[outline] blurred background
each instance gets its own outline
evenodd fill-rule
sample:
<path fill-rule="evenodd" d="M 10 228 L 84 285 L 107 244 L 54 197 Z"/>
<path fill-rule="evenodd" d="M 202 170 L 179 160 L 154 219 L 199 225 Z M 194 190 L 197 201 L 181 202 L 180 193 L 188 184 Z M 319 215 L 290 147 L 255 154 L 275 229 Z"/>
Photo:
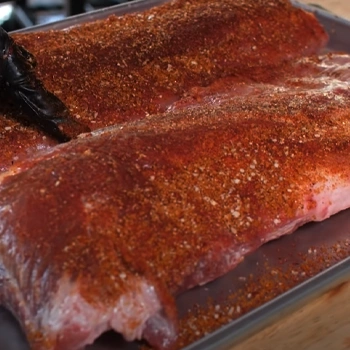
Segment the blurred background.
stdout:
<path fill-rule="evenodd" d="M 6 1 L 0 0 L 0 25 L 4 27 L 7 31 L 11 31 L 28 27 L 38 24 L 43 24 L 53 22 L 65 18 L 65 17 L 87 12 L 94 10 L 119 4 L 134 1 L 136 0 L 20 0 Z M 325 8 L 333 13 L 343 17 L 350 18 L 350 0 L 298 0 L 301 2 L 320 6 Z"/>
<path fill-rule="evenodd" d="M 28 0 L 6 1 L 0 0 L 0 24 L 5 30 L 10 31 L 32 26 L 38 24 L 50 23 L 64 18 L 73 15 L 91 11 L 97 9 L 132 1 L 134 0 Z"/>

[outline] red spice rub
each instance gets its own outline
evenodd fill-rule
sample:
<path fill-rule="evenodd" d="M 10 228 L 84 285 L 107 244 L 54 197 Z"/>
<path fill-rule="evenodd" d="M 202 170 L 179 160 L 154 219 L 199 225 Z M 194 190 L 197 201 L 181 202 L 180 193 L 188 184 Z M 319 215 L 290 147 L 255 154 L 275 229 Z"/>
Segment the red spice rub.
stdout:
<path fill-rule="evenodd" d="M 9 249 L 8 243 L 19 261 L 30 261 L 32 268 L 18 278 L 22 290 L 33 290 L 33 275 L 41 287 L 34 290 L 39 294 L 32 304 L 34 315 L 60 277 L 67 274 L 79 285 L 79 294 L 94 306 L 104 301 L 104 307 L 112 307 L 118 298 L 126 292 L 128 277 L 143 276 L 154 283 L 166 310 L 171 313 L 174 305 L 170 298 L 183 290 L 217 277 L 235 266 L 246 253 L 255 249 L 296 219 L 311 220 L 324 216 L 322 205 L 312 197 L 325 189 L 331 179 L 334 189 L 349 185 L 349 115 L 350 95 L 347 82 L 350 59 L 348 55 L 331 55 L 323 57 L 299 60 L 278 84 L 265 84 L 264 93 L 213 99 L 196 107 L 162 114 L 149 119 L 121 125 L 99 135 L 82 139 L 58 147 L 52 152 L 24 165 L 28 170 L 3 180 L 0 198 L 2 233 L 16 239 L 1 240 L 1 252 Z M 37 340 L 37 325 L 28 317 L 27 330 L 34 345 Z M 11 258 L 3 264 L 16 277 L 22 264 L 13 265 Z M 13 302 L 12 307 L 21 315 L 21 306 Z M 294 229 L 293 224 L 284 234 Z"/>
<path fill-rule="evenodd" d="M 139 118 L 162 110 L 185 94 L 191 87 L 208 85 L 218 78 L 232 75 L 267 81 L 280 62 L 318 51 L 326 42 L 327 36 L 313 16 L 291 6 L 288 1 L 246 0 L 194 0 L 190 1 L 178 0 L 142 13 L 110 18 L 99 22 L 86 24 L 69 30 L 14 35 L 15 39 L 35 55 L 38 62 L 37 73 L 47 87 L 66 103 L 73 115 L 93 129 Z M 5 170 L 12 163 L 35 152 L 37 147 L 46 147 L 53 144 L 39 132 L 28 127 L 22 127 L 12 120 L 0 117 L 0 146 L 1 150 L 0 163 Z M 6 101 L 2 101 L 2 111 L 8 116 L 18 113 L 10 106 L 5 111 Z"/>
<path fill-rule="evenodd" d="M 85 25 L 62 32 L 36 33 L 18 37 L 19 41 L 35 54 L 40 64 L 39 73 L 50 89 L 57 91 L 66 103 L 87 122 L 93 121 L 98 124 L 90 127 L 110 125 L 159 111 L 162 106 L 178 98 L 192 86 L 206 86 L 219 77 L 237 75 L 249 78 L 254 68 L 264 66 L 274 66 L 282 61 L 314 53 L 325 44 L 327 37 L 320 25 L 313 16 L 293 7 L 286 1 L 265 1 L 200 0 L 190 1 L 178 0 L 139 14 L 127 15 Z"/>

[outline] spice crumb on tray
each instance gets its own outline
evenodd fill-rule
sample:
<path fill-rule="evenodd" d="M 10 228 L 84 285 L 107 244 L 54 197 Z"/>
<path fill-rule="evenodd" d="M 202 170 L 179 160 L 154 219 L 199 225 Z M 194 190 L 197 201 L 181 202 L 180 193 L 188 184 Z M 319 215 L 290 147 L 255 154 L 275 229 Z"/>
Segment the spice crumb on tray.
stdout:
<path fill-rule="evenodd" d="M 185 311 L 181 304 L 182 316 L 180 321 L 179 336 L 175 349 L 181 349 L 186 346 L 217 330 L 280 295 L 339 262 L 348 257 L 350 253 L 350 238 L 347 238 L 347 230 L 342 230 L 343 232 L 327 242 L 325 238 L 332 228 L 332 223 L 327 223 L 327 227 L 319 233 L 316 228 L 313 232 L 295 232 L 296 237 L 288 236 L 276 241 L 270 242 L 267 246 L 262 254 L 253 253 L 247 257 L 248 261 L 239 266 L 236 271 L 230 273 L 220 281 L 221 287 L 211 283 L 206 286 L 207 297 L 202 299 L 200 303 L 191 303 L 191 309 Z M 143 344 L 139 349 L 146 350 L 152 349 Z M 308 242 L 314 240 L 315 246 L 307 246 Z M 294 252 L 290 251 L 290 246 L 294 246 Z M 350 219 L 346 223 L 350 228 Z M 346 217 L 345 212 L 340 215 Z M 191 296 L 186 298 L 191 300 Z M 225 289 L 221 286 L 225 285 Z"/>
<path fill-rule="evenodd" d="M 322 221 L 350 205 L 349 123 L 350 95 L 348 87 L 350 56 L 342 53 L 318 54 L 326 44 L 328 36 L 313 16 L 293 7 L 287 1 L 249 0 L 178 0 L 142 14 L 111 18 L 60 32 L 16 35 L 17 39 L 37 55 L 40 79 L 65 102 L 72 112 L 94 130 L 92 134 L 57 147 L 45 144 L 46 149 L 20 161 L 14 173 L 4 170 L 0 191 L 0 249 L 11 254 L 1 254 L 3 268 L 13 280 L 3 297 L 21 320 L 32 347 L 39 350 L 78 350 L 112 327 L 129 341 L 142 338 L 158 350 L 168 348 L 176 341 L 180 347 L 221 325 L 250 310 L 333 263 L 329 250 L 313 243 L 304 245 L 296 265 L 284 270 L 287 254 L 280 245 L 274 254 L 264 254 L 274 246 L 277 238 L 291 233 L 308 221 Z M 177 304 L 198 285 L 204 285 L 202 305 L 197 299 L 189 315 Z M 231 287 L 218 301 L 209 292 L 222 275 Z M 344 252 L 341 241 L 335 243 L 336 260 Z M 23 128 L 24 140 L 39 131 Z M 19 155 L 9 147 L 6 160 Z M 296 250 L 298 236 L 294 234 L 290 245 Z M 29 292 L 28 304 L 23 303 L 23 290 Z M 3 145 L 7 146 L 9 134 L 4 133 Z M 21 264 L 29 264 L 31 268 L 23 272 Z M 33 141 L 25 146 L 43 147 Z M 181 332 L 176 340 L 178 320 Z M 189 325 L 190 333 L 181 324 Z M 201 317 L 202 310 L 210 315 Z"/>

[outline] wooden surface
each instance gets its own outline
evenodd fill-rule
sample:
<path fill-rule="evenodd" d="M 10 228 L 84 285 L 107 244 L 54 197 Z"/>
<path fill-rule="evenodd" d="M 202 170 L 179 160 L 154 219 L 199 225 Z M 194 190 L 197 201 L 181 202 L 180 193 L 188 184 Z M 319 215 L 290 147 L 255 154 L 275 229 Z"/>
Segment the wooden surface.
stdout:
<path fill-rule="evenodd" d="M 342 17 L 344 17 L 350 19 L 350 1 L 348 0 L 299 0 L 300 2 L 310 4 L 315 4 L 319 5 L 336 14 Z"/>
<path fill-rule="evenodd" d="M 269 350 L 273 349 L 280 350 L 342 350 L 350 349 L 349 315 L 350 311 L 350 282 L 342 283 L 320 297 L 313 300 L 303 307 L 287 315 L 281 315 L 279 320 L 240 344 L 231 348 L 231 350 Z"/>

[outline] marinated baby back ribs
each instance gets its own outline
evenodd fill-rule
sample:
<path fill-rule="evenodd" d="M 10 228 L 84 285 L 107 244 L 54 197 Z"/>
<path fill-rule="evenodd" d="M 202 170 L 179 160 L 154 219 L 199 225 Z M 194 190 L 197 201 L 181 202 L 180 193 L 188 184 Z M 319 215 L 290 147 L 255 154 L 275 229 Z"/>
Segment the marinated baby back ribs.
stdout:
<path fill-rule="evenodd" d="M 64 102 L 75 119 L 92 129 L 96 129 L 139 118 L 164 110 L 194 86 L 202 87 L 211 84 L 215 79 L 233 75 L 249 77 L 258 80 L 267 80 L 281 62 L 316 52 L 326 44 L 327 36 L 313 15 L 292 7 L 288 1 L 246 0 L 230 0 L 216 1 L 193 0 L 189 1 L 177 0 L 144 12 L 82 25 L 63 31 L 54 31 L 13 35 L 14 39 L 32 53 L 37 61 L 36 73 L 46 87 Z M 1 147 L 0 163 L 4 171 L 13 163 L 55 143 L 36 130 L 20 125 L 8 117 L 17 113 L 15 109 L 8 105 L 0 90 L 1 110 L 7 118 L 0 118 Z"/>
<path fill-rule="evenodd" d="M 249 81 L 223 80 L 196 92 L 203 102 L 187 98 L 174 109 L 147 119 L 122 124 L 95 132 L 90 136 L 57 147 L 52 151 L 22 163 L 16 174 L 3 174 L 0 191 L 0 223 L 1 279 L 6 282 L 1 290 L 1 300 L 21 321 L 34 350 L 76 350 L 93 341 L 103 331 L 113 329 L 129 340 L 142 337 L 157 349 L 176 348 L 176 314 L 174 298 L 184 290 L 213 280 L 233 268 L 249 253 L 268 241 L 290 233 L 305 222 L 322 220 L 350 205 L 350 184 L 349 145 L 350 127 L 349 55 L 330 55 L 298 59 L 278 72 L 280 79 L 265 84 Z"/>
<path fill-rule="evenodd" d="M 210 85 L 216 78 L 232 75 L 243 75 L 247 77 L 254 73 L 254 68 L 278 65 L 283 61 L 317 52 L 326 43 L 327 35 L 313 16 L 299 9 L 293 8 L 288 1 L 216 0 L 177 0 L 144 12 L 120 17 L 112 17 L 106 20 L 85 25 L 66 31 L 46 33 L 33 33 L 17 39 L 35 54 L 41 67 L 40 76 L 53 90 L 60 90 L 62 99 L 70 106 L 77 108 L 82 118 L 87 118 L 86 122 L 91 122 L 92 115 L 99 113 L 94 119 L 100 127 L 113 124 L 160 111 L 175 99 L 179 99 L 190 87 Z M 41 48 L 48 46 L 49 52 Z"/>
<path fill-rule="evenodd" d="M 82 125 L 70 116 L 69 112 L 65 105 L 52 93 L 45 89 L 41 81 L 36 78 L 35 71 L 36 62 L 32 54 L 16 43 L 10 35 L 0 26 L 0 84 L 7 96 L 16 107 L 17 112 L 23 112 L 22 115 L 28 121 L 40 128 L 45 132 L 60 142 L 68 141 L 83 132 L 88 132 L 89 130 L 86 126 Z"/>

